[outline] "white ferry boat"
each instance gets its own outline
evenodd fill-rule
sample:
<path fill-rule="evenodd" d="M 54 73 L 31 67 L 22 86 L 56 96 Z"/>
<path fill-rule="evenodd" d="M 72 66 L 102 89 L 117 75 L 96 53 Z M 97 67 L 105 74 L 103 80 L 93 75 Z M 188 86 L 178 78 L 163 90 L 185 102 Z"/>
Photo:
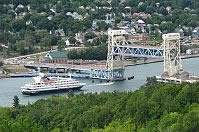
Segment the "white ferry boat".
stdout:
<path fill-rule="evenodd" d="M 79 90 L 86 84 L 84 83 L 78 83 L 80 82 L 76 80 L 71 78 L 55 77 L 43 77 L 39 76 L 37 77 L 33 77 L 35 81 L 35 82 L 27 84 L 26 84 L 22 87 L 21 88 L 22 94 L 33 95 L 41 93 L 49 93 L 59 91 L 66 91 L 71 89 L 72 90 Z"/>

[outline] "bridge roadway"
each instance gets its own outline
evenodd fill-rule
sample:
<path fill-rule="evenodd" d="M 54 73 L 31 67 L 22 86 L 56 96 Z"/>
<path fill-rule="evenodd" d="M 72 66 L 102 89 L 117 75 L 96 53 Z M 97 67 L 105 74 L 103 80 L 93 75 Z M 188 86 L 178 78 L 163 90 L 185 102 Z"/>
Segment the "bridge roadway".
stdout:
<path fill-rule="evenodd" d="M 43 63 L 40 63 L 36 64 L 29 64 L 23 65 L 27 68 L 34 69 L 40 68 L 41 69 L 64 69 L 68 70 L 81 71 L 90 71 L 92 69 L 101 69 L 105 70 L 106 68 L 106 66 L 104 65 L 94 65 L 96 64 L 88 65 L 89 64 L 85 65 L 76 65 L 72 64 L 74 65 L 70 64 L 59 64 Z"/>

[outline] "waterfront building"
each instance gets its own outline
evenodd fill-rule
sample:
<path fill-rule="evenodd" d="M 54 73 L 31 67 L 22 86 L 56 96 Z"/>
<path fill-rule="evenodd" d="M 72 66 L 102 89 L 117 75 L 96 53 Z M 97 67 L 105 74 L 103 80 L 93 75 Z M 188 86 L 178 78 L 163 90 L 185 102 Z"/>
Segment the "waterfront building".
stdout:
<path fill-rule="evenodd" d="M 62 50 L 63 51 L 58 51 L 48 52 L 45 56 L 41 61 L 42 62 L 47 63 L 51 63 L 66 64 L 67 62 L 67 55 L 66 51 Z"/>

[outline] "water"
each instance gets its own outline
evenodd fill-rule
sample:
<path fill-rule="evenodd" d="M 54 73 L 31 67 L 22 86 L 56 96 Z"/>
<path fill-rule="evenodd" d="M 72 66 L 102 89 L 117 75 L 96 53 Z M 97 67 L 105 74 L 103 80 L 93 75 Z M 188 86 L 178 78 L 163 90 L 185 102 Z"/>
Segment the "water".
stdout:
<path fill-rule="evenodd" d="M 126 66 L 125 75 L 125 76 L 129 77 L 130 76 L 134 76 L 136 77 L 132 80 L 121 81 L 112 83 L 102 82 L 102 84 L 99 80 L 95 80 L 95 83 L 92 83 L 90 79 L 78 79 L 79 81 L 88 84 L 82 88 L 82 92 L 87 93 L 92 93 L 105 91 L 106 92 L 112 92 L 116 90 L 119 91 L 134 91 L 144 84 L 146 81 L 146 77 L 154 76 L 157 75 L 161 75 L 161 74 L 163 70 L 163 64 L 164 63 L 160 62 L 158 63 L 154 63 L 150 64 L 127 67 Z M 0 106 L 12 106 L 13 98 L 13 96 L 17 95 L 19 97 L 21 105 L 22 104 L 27 104 L 28 102 L 32 103 L 38 100 L 39 99 L 46 99 L 54 95 L 67 96 L 67 93 L 52 94 L 42 95 L 32 96 L 22 95 L 20 89 L 20 87 L 29 82 L 33 81 L 33 79 L 31 78 L 6 78 L 4 79 L 0 79 Z M 183 69 L 188 72 L 196 75 L 198 74 L 199 76 L 199 58 L 194 58 L 185 60 L 182 61 L 183 65 Z"/>

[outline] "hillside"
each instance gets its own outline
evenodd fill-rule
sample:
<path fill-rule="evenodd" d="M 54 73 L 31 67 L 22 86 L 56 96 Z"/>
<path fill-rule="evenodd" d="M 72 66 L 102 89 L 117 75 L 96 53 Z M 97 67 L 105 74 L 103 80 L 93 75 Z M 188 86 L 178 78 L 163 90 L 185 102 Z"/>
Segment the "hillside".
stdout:
<path fill-rule="evenodd" d="M 52 131 L 53 132 L 67 131 L 78 132 L 133 132 L 168 132 L 166 131 L 175 132 L 195 132 L 199 130 L 199 84 L 183 84 L 179 85 L 173 84 L 160 84 L 154 85 L 148 84 L 147 86 L 143 86 L 138 90 L 134 92 L 122 93 L 119 92 L 94 94 L 82 94 L 74 96 L 70 94 L 69 98 L 63 97 L 53 97 L 46 100 L 40 100 L 32 104 L 25 106 L 17 106 L 13 108 L 0 108 L 0 131 L 19 132 L 25 131 L 44 132 Z"/>
<path fill-rule="evenodd" d="M 126 26 L 130 29 L 134 29 L 136 33 L 147 33 L 156 38 L 160 38 L 162 32 L 163 33 L 174 32 L 183 30 L 185 35 L 191 35 L 193 30 L 199 26 L 199 8 L 198 10 L 199 4 L 198 0 L 145 0 L 143 3 L 143 0 L 0 0 L 0 51 L 2 51 L 0 55 L 5 57 L 22 55 L 51 49 L 55 46 L 64 47 L 67 39 L 74 45 L 84 44 L 87 45 L 98 45 L 102 43 L 98 34 L 106 32 L 108 28 L 113 28 L 115 29 Z M 88 39 L 85 35 L 90 32 L 95 34 L 93 39 Z M 87 42 L 82 42 L 85 38 Z M 143 24 L 136 23 L 141 21 Z M 91 40 L 94 44 L 90 44 Z"/>

